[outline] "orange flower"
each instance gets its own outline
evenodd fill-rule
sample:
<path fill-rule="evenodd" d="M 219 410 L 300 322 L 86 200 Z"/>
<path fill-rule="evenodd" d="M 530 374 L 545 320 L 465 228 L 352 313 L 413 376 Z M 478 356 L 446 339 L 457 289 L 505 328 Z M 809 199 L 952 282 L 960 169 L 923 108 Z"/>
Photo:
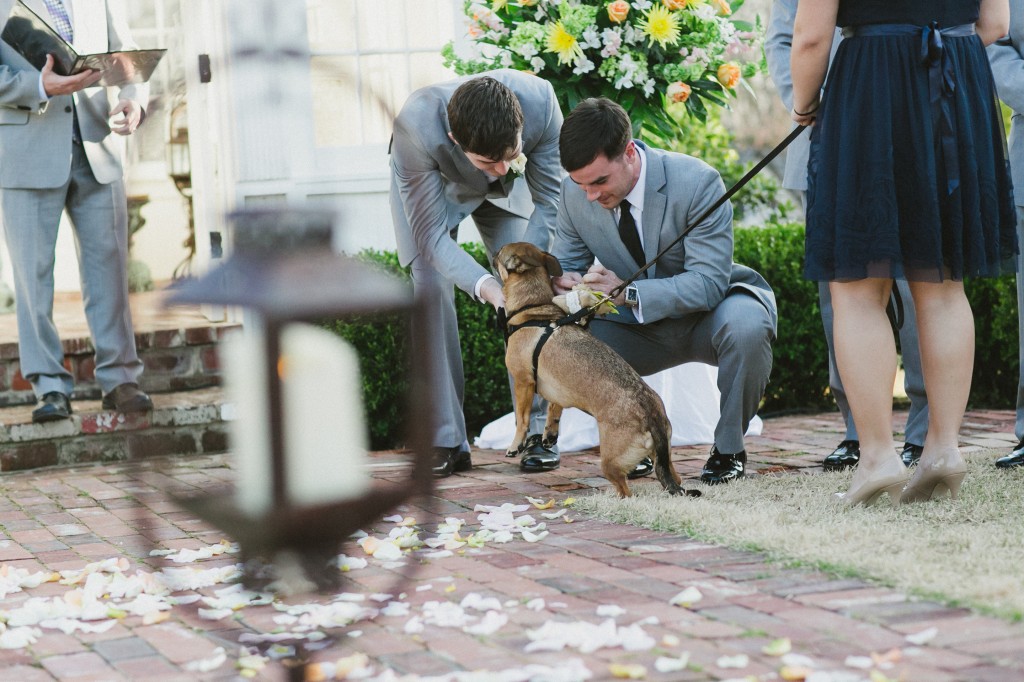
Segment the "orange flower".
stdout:
<path fill-rule="evenodd" d="M 662 0 L 663 4 L 667 9 L 672 10 L 678 10 L 685 9 L 690 2 L 690 0 Z"/>
<path fill-rule="evenodd" d="M 629 3 L 625 0 L 616 0 L 608 4 L 607 9 L 609 19 L 614 23 L 622 23 L 626 18 L 630 9 Z"/>
<path fill-rule="evenodd" d="M 739 83 L 741 76 L 741 70 L 736 64 L 726 63 L 720 66 L 717 71 L 717 78 L 721 85 L 726 88 L 731 89 L 735 88 Z"/>
<path fill-rule="evenodd" d="M 681 81 L 672 82 L 667 88 L 666 93 L 669 101 L 676 103 L 683 103 L 690 97 L 691 91 L 691 87 L 687 84 Z"/>
<path fill-rule="evenodd" d="M 720 16 L 727 16 L 731 15 L 732 11 L 730 6 L 727 0 L 711 0 L 711 4 L 717 8 L 717 11 Z"/>

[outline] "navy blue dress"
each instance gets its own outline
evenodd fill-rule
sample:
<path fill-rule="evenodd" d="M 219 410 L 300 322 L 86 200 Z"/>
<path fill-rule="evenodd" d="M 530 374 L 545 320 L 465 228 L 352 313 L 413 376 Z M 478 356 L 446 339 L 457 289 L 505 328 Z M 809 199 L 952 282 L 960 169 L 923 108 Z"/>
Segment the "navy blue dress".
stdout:
<path fill-rule="evenodd" d="M 828 75 L 816 124 L 812 127 L 808 179 L 805 277 L 820 281 L 845 281 L 877 277 L 926 281 L 961 280 L 966 276 L 996 276 L 1016 270 L 1016 218 L 1001 114 L 983 42 L 972 32 L 981 0 L 840 0 L 837 23 L 845 32 Z"/>

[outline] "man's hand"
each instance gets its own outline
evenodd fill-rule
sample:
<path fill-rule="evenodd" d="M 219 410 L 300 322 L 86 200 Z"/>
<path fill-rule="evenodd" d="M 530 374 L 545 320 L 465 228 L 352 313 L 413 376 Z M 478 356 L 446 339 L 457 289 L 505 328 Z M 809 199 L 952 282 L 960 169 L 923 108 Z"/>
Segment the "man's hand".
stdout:
<path fill-rule="evenodd" d="M 609 294 L 620 285 L 624 282 L 612 271 L 599 264 L 594 264 L 582 278 L 583 283 L 587 284 L 594 290 Z M 618 295 L 613 299 L 613 303 L 618 306 L 624 305 L 625 301 L 624 291 L 620 291 Z"/>
<path fill-rule="evenodd" d="M 505 307 L 505 299 L 502 287 L 496 279 L 492 278 L 487 278 L 482 284 L 480 288 L 480 297 L 492 305 L 496 309 Z"/>
<path fill-rule="evenodd" d="M 43 89 L 49 97 L 72 94 L 93 85 L 101 79 L 102 75 L 99 71 L 89 70 L 70 76 L 63 76 L 56 74 L 53 70 L 54 59 L 52 55 L 48 54 L 44 65 L 41 71 Z"/>
<path fill-rule="evenodd" d="M 141 120 L 142 109 L 138 103 L 133 100 L 125 99 L 121 99 L 110 112 L 108 116 L 113 117 L 119 114 L 123 115 L 121 119 L 115 121 L 111 121 L 111 130 L 116 133 L 122 135 L 130 135 L 136 130 Z"/>
<path fill-rule="evenodd" d="M 568 272 L 558 277 L 553 277 L 551 281 L 556 295 L 564 294 L 571 290 L 573 286 L 583 281 L 583 277 L 578 272 Z"/>

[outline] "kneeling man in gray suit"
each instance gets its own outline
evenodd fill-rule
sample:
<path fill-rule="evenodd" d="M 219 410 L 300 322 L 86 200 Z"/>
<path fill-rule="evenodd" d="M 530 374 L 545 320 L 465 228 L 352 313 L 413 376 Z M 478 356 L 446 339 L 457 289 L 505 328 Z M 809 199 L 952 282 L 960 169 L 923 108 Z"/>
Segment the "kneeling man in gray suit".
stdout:
<path fill-rule="evenodd" d="M 561 162 L 569 176 L 563 180 L 557 230 L 552 251 L 566 273 L 553 281 L 557 292 L 564 292 L 580 281 L 608 294 L 687 229 L 693 228 L 640 278 L 614 299 L 620 314 L 596 318 L 590 326 L 594 335 L 609 345 L 643 376 L 690 361 L 718 366 L 721 414 L 710 456 L 700 477 L 706 484 L 724 483 L 743 476 L 746 462 L 743 436 L 760 403 L 772 366 L 772 345 L 777 329 L 777 309 L 773 291 L 760 274 L 733 261 L 732 207 L 727 201 L 699 224 L 692 224 L 725 192 L 719 173 L 699 159 L 650 147 L 632 138 L 630 117 L 618 104 L 602 97 L 582 101 L 565 120 L 560 137 Z"/>
<path fill-rule="evenodd" d="M 547 251 L 554 230 L 561 173 L 558 158 L 558 133 L 563 120 L 552 86 L 538 77 L 512 70 L 501 70 L 429 86 L 413 92 L 396 119 L 392 143 L 390 200 L 400 263 L 410 265 L 416 292 L 440 303 L 435 326 L 413 332 L 435 334 L 432 381 L 435 459 L 433 474 L 443 477 L 472 467 L 463 409 L 464 379 L 453 284 L 479 301 L 504 308 L 501 284 L 456 243 L 459 224 L 471 215 L 490 259 L 507 242 L 528 241 Z M 557 455 L 540 444 L 545 414 L 539 399 L 533 405 L 530 429 L 532 445 L 520 464 L 525 471 L 541 471 L 557 467 Z"/>
<path fill-rule="evenodd" d="M 103 392 L 103 408 L 133 413 L 153 409 L 150 399 L 136 384 L 143 367 L 136 350 L 128 299 L 127 268 L 128 219 L 123 167 L 124 143 L 120 136 L 132 134 L 140 123 L 149 94 L 145 84 L 127 85 L 119 89 L 94 87 L 101 74 L 92 70 L 66 77 L 55 74 L 51 55 L 40 72 L 6 43 L 0 43 L 0 207 L 14 274 L 21 372 L 31 383 L 39 402 L 31 417 L 35 423 L 67 419 L 72 411 L 69 399 L 74 379 L 65 367 L 61 342 L 52 318 L 55 247 L 61 215 L 66 208 L 75 232 L 85 312 L 95 348 L 95 377 Z M 48 20 L 80 54 L 136 48 L 123 18 L 104 0 L 71 3 L 66 0 L 28 0 L 33 10 Z M 7 17 L 13 1 L 0 0 L 0 16 Z"/>

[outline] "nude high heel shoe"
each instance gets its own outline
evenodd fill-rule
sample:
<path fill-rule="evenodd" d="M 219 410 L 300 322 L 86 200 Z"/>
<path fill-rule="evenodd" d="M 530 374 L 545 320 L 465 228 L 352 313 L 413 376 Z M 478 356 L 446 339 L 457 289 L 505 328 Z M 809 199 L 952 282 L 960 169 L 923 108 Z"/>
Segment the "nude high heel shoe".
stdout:
<path fill-rule="evenodd" d="M 952 500 L 956 500 L 961 485 L 967 471 L 967 466 L 956 447 L 932 453 L 924 453 L 913 476 L 902 493 L 901 503 L 921 502 L 944 497 L 948 490 Z"/>
<path fill-rule="evenodd" d="M 901 493 L 910 475 L 900 461 L 894 460 L 879 468 L 885 470 L 873 473 L 865 480 L 853 485 L 846 493 L 836 495 L 842 502 L 850 506 L 855 506 L 859 504 L 870 506 L 884 493 L 888 493 L 890 502 L 894 508 L 899 505 L 901 500 Z"/>

